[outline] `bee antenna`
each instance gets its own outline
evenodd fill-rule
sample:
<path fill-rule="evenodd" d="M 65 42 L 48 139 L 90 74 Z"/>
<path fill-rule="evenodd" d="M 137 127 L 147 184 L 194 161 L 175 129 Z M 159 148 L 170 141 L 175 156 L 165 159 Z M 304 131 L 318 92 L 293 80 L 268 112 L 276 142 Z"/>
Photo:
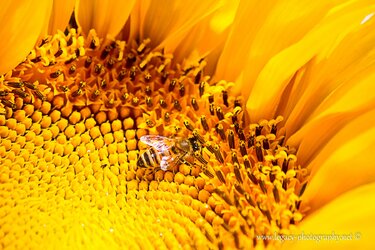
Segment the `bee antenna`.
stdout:
<path fill-rule="evenodd" d="M 196 128 L 193 132 L 193 137 L 198 140 L 201 144 L 205 144 L 205 141 L 203 137 L 198 133 L 197 129 Z"/>

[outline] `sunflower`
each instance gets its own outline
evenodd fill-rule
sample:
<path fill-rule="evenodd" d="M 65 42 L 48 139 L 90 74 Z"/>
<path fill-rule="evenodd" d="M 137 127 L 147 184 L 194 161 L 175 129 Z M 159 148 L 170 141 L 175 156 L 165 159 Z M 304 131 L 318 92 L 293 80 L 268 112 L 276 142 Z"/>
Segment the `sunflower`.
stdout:
<path fill-rule="evenodd" d="M 170 1 L 37 1 L 5 1 L 1 12 L 2 28 L 0 95 L 0 219 L 0 243 L 2 249 L 72 248 L 77 249 L 194 249 L 333 248 L 371 248 L 375 172 L 370 157 L 374 154 L 375 130 L 375 104 L 373 95 L 375 24 L 373 20 L 375 5 L 370 1 Z M 187 143 L 189 149 L 176 149 L 178 143 Z"/>

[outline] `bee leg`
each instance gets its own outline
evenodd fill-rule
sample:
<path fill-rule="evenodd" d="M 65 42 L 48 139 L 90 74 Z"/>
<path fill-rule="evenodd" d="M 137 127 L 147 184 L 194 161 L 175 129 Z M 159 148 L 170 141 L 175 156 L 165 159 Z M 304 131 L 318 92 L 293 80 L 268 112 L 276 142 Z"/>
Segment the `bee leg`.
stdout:
<path fill-rule="evenodd" d="M 151 169 L 151 168 L 146 169 L 147 173 L 146 172 L 143 178 L 145 178 L 147 175 L 147 177 L 151 175 L 154 175 L 157 171 L 161 169 L 160 167 L 155 167 Z"/>
<path fill-rule="evenodd" d="M 182 158 L 181 163 L 188 165 L 191 168 L 195 166 L 201 167 L 199 168 L 201 169 L 203 174 L 204 174 L 210 178 L 214 178 L 214 176 L 211 172 L 211 171 L 208 170 L 207 165 L 204 164 L 200 165 L 201 164 L 197 164 L 194 162 L 192 163 L 183 159 Z"/>
<path fill-rule="evenodd" d="M 187 165 L 191 167 L 194 165 L 195 165 L 195 163 L 193 164 L 188 161 L 186 161 L 186 160 L 182 158 L 182 159 L 179 160 L 180 163 Z"/>
<path fill-rule="evenodd" d="M 174 160 L 173 165 L 171 168 L 172 170 L 175 169 L 176 166 L 182 164 L 180 163 L 185 164 L 186 164 L 187 161 L 183 158 L 187 155 L 187 152 L 185 152 L 185 153 L 181 155 L 177 158 Z"/>
<path fill-rule="evenodd" d="M 189 162 L 183 159 L 182 160 L 181 158 L 180 163 L 191 166 L 192 164 Z"/>

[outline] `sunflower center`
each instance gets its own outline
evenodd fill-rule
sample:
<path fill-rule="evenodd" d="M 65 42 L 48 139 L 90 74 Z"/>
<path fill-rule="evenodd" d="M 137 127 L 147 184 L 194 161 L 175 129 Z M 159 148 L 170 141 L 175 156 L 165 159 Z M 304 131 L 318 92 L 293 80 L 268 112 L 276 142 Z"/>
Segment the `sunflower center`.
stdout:
<path fill-rule="evenodd" d="M 134 244 L 175 246 L 192 245 L 199 247 L 233 246 L 244 247 L 269 244 L 269 239 L 258 236 L 288 233 L 303 217 L 299 210 L 300 196 L 305 188 L 306 170 L 299 166 L 292 149 L 285 145 L 281 127 L 282 117 L 253 124 L 246 123 L 241 97 L 230 96 L 231 84 L 224 81 L 213 83 L 204 72 L 205 60 L 180 64 L 173 61 L 173 55 L 153 50 L 148 45 L 150 40 L 128 42 L 111 39 L 99 39 L 93 30 L 85 38 L 74 28 L 65 34 L 61 33 L 44 39 L 16 69 L 0 78 L 0 95 L 2 106 L 0 122 L 1 191 L 7 195 L 1 205 L 1 213 L 8 225 L 15 221 L 19 224 L 18 228 L 2 227 L 3 247 L 14 244 L 28 244 L 30 236 L 37 245 L 53 235 L 60 242 L 66 234 L 76 233 L 81 240 L 77 244 L 90 244 L 92 235 L 98 235 L 98 228 L 106 234 L 97 237 L 107 243 L 109 239 L 117 245 L 128 245 L 125 239 L 132 238 Z M 190 154 L 193 163 L 178 161 L 166 171 L 137 166 L 139 151 L 145 147 L 138 140 L 145 134 L 159 135 L 169 138 L 194 138 L 202 148 Z M 66 211 L 74 211 L 79 215 L 73 215 Z"/>

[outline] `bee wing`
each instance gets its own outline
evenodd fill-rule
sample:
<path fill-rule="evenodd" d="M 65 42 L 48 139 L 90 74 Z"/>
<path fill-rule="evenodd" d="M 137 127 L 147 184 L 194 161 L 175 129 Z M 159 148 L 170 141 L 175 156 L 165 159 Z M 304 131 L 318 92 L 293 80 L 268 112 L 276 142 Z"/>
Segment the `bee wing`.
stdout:
<path fill-rule="evenodd" d="M 157 151 L 162 152 L 168 151 L 174 144 L 174 140 L 164 136 L 156 135 L 145 135 L 140 138 L 140 141 L 156 149 Z"/>
<path fill-rule="evenodd" d="M 176 166 L 180 160 L 182 158 L 175 156 L 177 155 L 166 155 L 161 158 L 160 164 L 160 168 L 164 171 L 166 171 L 170 168 L 172 168 Z"/>
<path fill-rule="evenodd" d="M 163 156 L 160 163 L 160 167 L 163 171 L 167 171 L 168 169 L 169 168 L 175 165 L 176 164 L 175 157 L 171 156 L 173 155 L 169 155 L 167 156 Z"/>

